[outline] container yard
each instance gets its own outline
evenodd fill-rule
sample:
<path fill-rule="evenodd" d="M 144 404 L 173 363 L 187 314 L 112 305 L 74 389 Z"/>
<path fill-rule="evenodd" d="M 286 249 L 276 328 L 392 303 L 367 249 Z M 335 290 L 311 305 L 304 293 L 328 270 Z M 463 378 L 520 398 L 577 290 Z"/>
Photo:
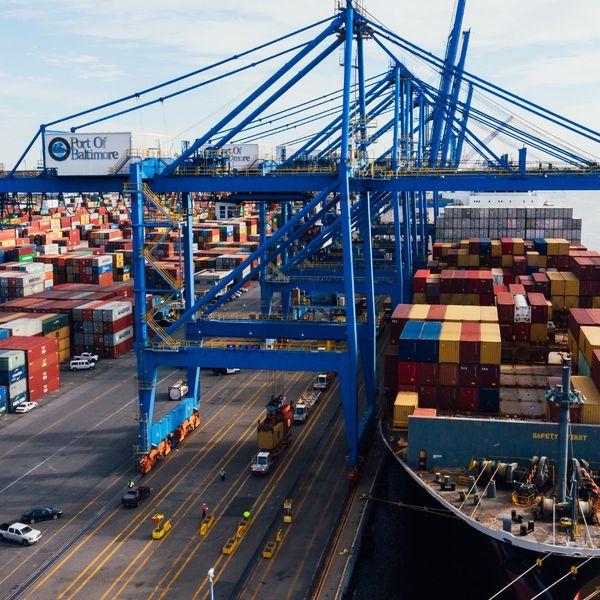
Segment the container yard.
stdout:
<path fill-rule="evenodd" d="M 257 25 L 255 48 L 230 48 L 218 60 L 159 83 L 145 80 L 147 72 L 136 66 L 135 91 L 115 87 L 86 93 L 98 103 L 86 107 L 67 85 L 69 114 L 46 120 L 0 174 L 0 538 L 0 595 L 7 600 L 26 598 L 322 598 L 437 597 L 430 587 L 434 539 L 448 544 L 448 556 L 492 555 L 493 570 L 466 586 L 457 572 L 446 581 L 443 593 L 471 598 L 589 598 L 600 585 L 600 253 L 584 240 L 585 224 L 575 206 L 551 206 L 545 192 L 597 192 L 600 188 L 599 131 L 470 72 L 467 1 L 455 2 L 444 57 L 409 42 L 357 0 L 338 0 L 314 22 L 267 42 Z M 160 111 L 176 110 L 186 139 L 144 144 L 133 120 Z M 388 541 L 395 524 L 412 511 L 430 517 Z M 133 46 L 118 64 L 125 71 L 134 56 L 139 67 L 150 55 Z M 423 563 L 420 567 L 396 565 L 414 548 Z M 438 516 L 451 516 L 464 530 L 446 527 Z M 243 71 L 259 78 L 250 92 Z M 444 198 L 470 196 L 468 207 Z M 204 57 L 210 40 L 198 40 Z M 216 111 L 204 101 L 218 97 Z"/>

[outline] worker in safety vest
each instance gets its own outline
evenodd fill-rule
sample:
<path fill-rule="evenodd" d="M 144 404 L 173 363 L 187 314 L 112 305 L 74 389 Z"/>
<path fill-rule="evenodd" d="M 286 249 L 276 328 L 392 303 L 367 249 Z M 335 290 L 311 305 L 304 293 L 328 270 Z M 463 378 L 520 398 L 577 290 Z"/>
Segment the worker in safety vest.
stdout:
<path fill-rule="evenodd" d="M 245 511 L 243 514 L 243 518 L 245 521 L 249 521 L 250 519 L 250 513 L 249 511 Z"/>
<path fill-rule="evenodd" d="M 206 518 L 208 508 L 206 504 L 204 502 L 202 505 L 202 517 L 205 518 Z"/>
<path fill-rule="evenodd" d="M 221 468 L 219 473 L 221 481 L 225 481 L 225 478 L 226 472 L 224 468 Z"/>
<path fill-rule="evenodd" d="M 127 484 L 129 489 L 133 488 L 135 486 L 135 482 L 134 481 L 130 479 Z"/>

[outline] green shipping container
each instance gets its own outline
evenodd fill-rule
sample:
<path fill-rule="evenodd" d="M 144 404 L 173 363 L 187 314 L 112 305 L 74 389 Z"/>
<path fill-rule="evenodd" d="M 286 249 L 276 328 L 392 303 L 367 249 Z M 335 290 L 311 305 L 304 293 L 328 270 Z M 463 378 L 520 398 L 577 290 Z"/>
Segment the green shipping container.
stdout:
<path fill-rule="evenodd" d="M 54 332 L 64 327 L 69 325 L 68 315 L 64 314 L 55 314 L 57 315 L 52 315 L 42 320 L 42 333 L 45 335 L 49 333 Z"/>
<path fill-rule="evenodd" d="M 20 350 L 0 350 L 0 370 L 5 371 L 10 371 L 25 364 L 25 352 Z"/>
<path fill-rule="evenodd" d="M 18 262 L 25 263 L 29 263 L 33 262 L 35 257 L 35 253 L 33 254 L 23 255 L 18 257 Z"/>

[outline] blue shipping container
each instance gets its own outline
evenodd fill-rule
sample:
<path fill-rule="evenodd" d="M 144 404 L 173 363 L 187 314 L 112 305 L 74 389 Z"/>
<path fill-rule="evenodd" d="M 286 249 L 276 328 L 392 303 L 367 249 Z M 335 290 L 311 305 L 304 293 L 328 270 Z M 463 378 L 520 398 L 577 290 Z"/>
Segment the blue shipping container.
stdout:
<path fill-rule="evenodd" d="M 9 410 L 10 412 L 14 412 L 15 407 L 24 402 L 28 400 L 28 396 L 27 392 L 25 392 L 13 398 L 8 401 Z"/>
<path fill-rule="evenodd" d="M 0 371 L 0 385 L 4 386 L 11 385 L 25 378 L 26 376 L 26 369 L 24 365 L 9 371 Z"/>
<path fill-rule="evenodd" d="M 6 404 L 8 399 L 8 390 L 6 386 L 0 386 L 0 404 L 2 403 Z"/>
<path fill-rule="evenodd" d="M 432 321 L 428 322 L 425 322 L 422 328 L 417 345 L 417 357 L 416 362 L 421 362 L 434 363 L 438 362 L 439 352 L 439 340 L 442 328 L 442 323 L 437 321 Z"/>
<path fill-rule="evenodd" d="M 11 333 L 9 329 L 0 329 L 0 340 L 3 339 L 10 337 Z"/>
<path fill-rule="evenodd" d="M 418 342 L 424 323 L 423 321 L 407 321 L 403 331 L 399 339 L 399 359 L 402 361 L 413 362 L 417 361 L 417 356 L 418 352 L 417 347 Z"/>
<path fill-rule="evenodd" d="M 495 413 L 499 412 L 500 406 L 500 390 L 497 388 L 481 388 L 479 391 L 479 411 L 484 412 Z"/>
<path fill-rule="evenodd" d="M 547 255 L 547 243 L 545 239 L 543 238 L 535 238 L 534 240 L 535 250 L 541 255 Z"/>
<path fill-rule="evenodd" d="M 162 433 L 161 429 L 160 422 L 156 423 L 153 423 L 151 428 L 150 437 L 151 437 L 150 441 L 152 445 L 158 446 L 162 440 L 161 433 Z"/>

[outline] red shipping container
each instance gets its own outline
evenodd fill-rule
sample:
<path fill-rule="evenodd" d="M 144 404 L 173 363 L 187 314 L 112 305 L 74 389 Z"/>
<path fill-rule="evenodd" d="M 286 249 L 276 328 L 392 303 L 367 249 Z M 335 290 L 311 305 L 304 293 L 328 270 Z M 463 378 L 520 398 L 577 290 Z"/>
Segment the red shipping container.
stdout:
<path fill-rule="evenodd" d="M 579 331 L 581 326 L 593 326 L 597 324 L 591 311 L 585 308 L 574 308 L 569 310 L 568 327 L 569 331 L 578 343 L 579 337 Z"/>
<path fill-rule="evenodd" d="M 478 364 L 480 360 L 480 323 L 474 323 L 462 322 L 459 351 L 460 353 L 460 360 L 461 364 Z"/>
<path fill-rule="evenodd" d="M 501 249 L 502 255 L 512 255 L 514 246 L 512 238 L 502 238 L 500 239 L 501 243 Z"/>
<path fill-rule="evenodd" d="M 398 386 L 398 392 L 409 392 L 418 393 L 419 390 L 419 386 L 415 385 L 402 385 Z"/>
<path fill-rule="evenodd" d="M 51 381 L 58 381 L 60 384 L 60 370 L 58 365 L 55 365 L 28 375 L 27 379 L 28 381 L 28 388 L 39 388 Z"/>
<path fill-rule="evenodd" d="M 479 296 L 479 302 L 480 306 L 494 306 L 494 295 L 492 294 L 483 294 Z"/>
<path fill-rule="evenodd" d="M 503 275 L 503 283 L 508 286 L 509 285 L 515 283 L 515 277 L 514 273 L 511 269 L 505 268 L 502 269 Z"/>
<path fill-rule="evenodd" d="M 418 406 L 421 408 L 437 408 L 437 387 L 431 386 L 419 386 L 418 391 L 419 396 L 418 401 Z"/>
<path fill-rule="evenodd" d="M 390 338 L 390 342 L 393 344 L 397 344 L 400 336 L 409 317 L 413 305 L 409 304 L 398 304 L 394 310 L 391 317 Z"/>
<path fill-rule="evenodd" d="M 479 275 L 477 271 L 469 270 L 465 272 L 464 292 L 470 294 L 474 294 L 478 293 L 479 279 Z"/>
<path fill-rule="evenodd" d="M 479 390 L 476 388 L 458 388 L 457 395 L 457 409 L 465 411 L 476 411 L 478 407 L 478 400 Z"/>
<path fill-rule="evenodd" d="M 420 385 L 431 386 L 438 386 L 438 375 L 439 365 L 436 363 L 420 363 L 418 367 L 418 381 Z"/>
<path fill-rule="evenodd" d="M 127 328 L 133 324 L 133 314 L 129 314 L 113 322 L 103 322 L 102 325 L 104 334 L 113 334 Z"/>
<path fill-rule="evenodd" d="M 397 390 L 398 382 L 398 345 L 388 344 L 384 356 L 384 388 L 388 389 L 395 396 L 395 390 Z"/>
<path fill-rule="evenodd" d="M 478 387 L 478 366 L 474 365 L 459 365 L 459 386 L 464 388 L 469 387 Z"/>
<path fill-rule="evenodd" d="M 438 408 L 442 410 L 456 410 L 456 401 L 457 387 L 442 386 L 437 389 Z"/>
<path fill-rule="evenodd" d="M 440 276 L 440 291 L 443 293 L 452 293 L 453 279 L 454 270 L 442 270 Z"/>
<path fill-rule="evenodd" d="M 498 318 L 500 323 L 512 323 L 514 319 L 514 296 L 510 293 L 499 293 L 496 297 L 496 303 L 498 310 Z"/>
<path fill-rule="evenodd" d="M 516 295 L 525 295 L 526 293 L 524 286 L 521 284 L 512 283 L 514 284 L 509 284 L 509 291 L 513 296 Z"/>
<path fill-rule="evenodd" d="M 420 363 L 412 362 L 398 362 L 398 384 L 401 385 L 414 384 L 418 384 L 419 380 L 419 375 Z"/>
<path fill-rule="evenodd" d="M 430 306 L 427 316 L 427 320 L 439 321 L 443 321 L 445 318 L 447 307 L 444 305 L 437 304 Z"/>
<path fill-rule="evenodd" d="M 528 301 L 531 306 L 531 323 L 546 323 L 548 320 L 548 307 L 544 294 L 537 292 L 527 294 Z"/>
<path fill-rule="evenodd" d="M 499 387 L 500 377 L 500 365 L 481 365 L 477 367 L 478 388 L 494 388 Z"/>
<path fill-rule="evenodd" d="M 413 279 L 413 291 L 419 293 L 424 293 L 425 291 L 427 277 L 430 275 L 430 271 L 426 269 L 420 269 L 415 272 Z"/>
<path fill-rule="evenodd" d="M 478 271 L 478 285 L 477 292 L 481 295 L 490 295 L 494 293 L 493 278 L 491 271 Z"/>
<path fill-rule="evenodd" d="M 36 360 L 46 356 L 52 357 L 56 362 L 57 360 L 58 347 L 57 339 L 52 337 L 30 337 L 14 336 L 0 341 L 0 349 L 5 349 L 22 350 L 26 352 L 28 364 Z"/>
<path fill-rule="evenodd" d="M 439 365 L 439 386 L 451 386 L 455 387 L 458 386 L 459 372 L 459 365 L 452 363 L 443 363 Z"/>

